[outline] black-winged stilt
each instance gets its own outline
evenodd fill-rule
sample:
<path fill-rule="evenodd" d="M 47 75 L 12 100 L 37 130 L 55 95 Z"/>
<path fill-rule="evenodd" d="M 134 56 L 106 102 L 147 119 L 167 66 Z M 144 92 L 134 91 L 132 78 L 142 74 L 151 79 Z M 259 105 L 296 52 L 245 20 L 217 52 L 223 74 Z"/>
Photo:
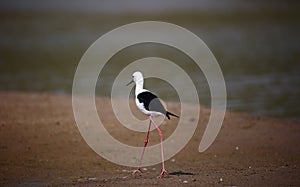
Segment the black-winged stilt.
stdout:
<path fill-rule="evenodd" d="M 167 111 L 162 104 L 156 95 L 147 90 L 143 88 L 144 81 L 142 73 L 137 71 L 133 73 L 132 77 L 132 81 L 127 84 L 127 86 L 132 83 L 135 82 L 136 86 L 135 91 L 135 100 L 137 108 L 143 113 L 147 115 L 148 116 L 150 121 L 147 134 L 145 141 L 144 146 L 139 163 L 138 168 L 132 172 L 134 174 L 137 172 L 141 172 L 141 164 L 145 149 L 148 143 L 149 136 L 151 123 L 154 125 L 158 132 L 160 136 L 161 155 L 162 159 L 162 171 L 159 177 L 162 178 L 168 172 L 165 170 L 164 161 L 164 154 L 162 142 L 162 132 L 158 126 L 156 124 L 152 118 L 152 117 L 160 115 L 166 116 L 169 120 L 171 115 L 172 116 L 179 118 L 180 117 Z"/>

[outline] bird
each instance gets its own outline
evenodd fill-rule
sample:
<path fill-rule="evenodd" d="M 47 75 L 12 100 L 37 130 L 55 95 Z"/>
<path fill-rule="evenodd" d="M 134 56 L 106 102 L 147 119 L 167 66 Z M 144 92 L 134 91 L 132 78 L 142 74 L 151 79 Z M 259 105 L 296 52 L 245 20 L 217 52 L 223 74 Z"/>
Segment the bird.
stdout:
<path fill-rule="evenodd" d="M 141 169 L 141 165 L 144 154 L 144 152 L 147 146 L 149 138 L 151 125 L 152 123 L 157 130 L 159 134 L 160 138 L 161 153 L 162 165 L 162 170 L 159 176 L 157 177 L 162 178 L 167 174 L 164 163 L 164 154 L 162 142 L 162 132 L 155 122 L 154 123 L 153 117 L 160 116 L 166 116 L 170 121 L 170 116 L 172 116 L 178 118 L 180 117 L 166 110 L 157 96 L 153 93 L 143 88 L 144 82 L 143 74 L 139 71 L 137 71 L 132 74 L 132 79 L 127 85 L 127 86 L 131 84 L 131 83 L 135 83 L 135 102 L 138 109 L 143 113 L 148 116 L 149 120 L 149 123 L 147 135 L 144 144 L 143 150 L 140 158 L 138 167 L 133 172 L 133 174 L 138 173 L 136 172 L 142 173 Z"/>

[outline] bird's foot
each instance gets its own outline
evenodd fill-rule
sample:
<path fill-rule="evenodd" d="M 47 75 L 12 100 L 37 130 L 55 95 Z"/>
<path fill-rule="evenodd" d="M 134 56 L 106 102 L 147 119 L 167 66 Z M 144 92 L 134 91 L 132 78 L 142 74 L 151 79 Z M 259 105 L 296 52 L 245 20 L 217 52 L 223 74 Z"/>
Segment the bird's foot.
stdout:
<path fill-rule="evenodd" d="M 141 168 L 136 168 L 138 169 L 133 170 L 132 175 L 136 175 L 134 174 L 138 173 L 142 174 Z"/>
<path fill-rule="evenodd" d="M 166 176 L 167 175 L 169 174 L 167 172 L 164 168 L 161 173 L 158 177 L 158 178 L 162 178 Z"/>

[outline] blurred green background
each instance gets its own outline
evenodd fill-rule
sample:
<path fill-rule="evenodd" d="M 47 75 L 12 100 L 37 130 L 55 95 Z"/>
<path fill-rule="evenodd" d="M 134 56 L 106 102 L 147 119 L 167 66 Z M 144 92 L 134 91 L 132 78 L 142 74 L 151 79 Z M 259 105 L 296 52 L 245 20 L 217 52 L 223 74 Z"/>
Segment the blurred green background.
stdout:
<path fill-rule="evenodd" d="M 119 26 L 133 22 L 149 20 L 170 22 L 186 28 L 199 36 L 208 46 L 216 57 L 223 71 L 226 82 L 228 95 L 228 109 L 249 112 L 256 115 L 266 115 L 294 121 L 300 121 L 300 76 L 299 72 L 300 68 L 300 3 L 296 1 L 241 1 L 227 0 L 221 1 L 197 0 L 188 0 L 184 1 L 174 0 L 158 1 L 135 0 L 121 1 L 72 0 L 60 1 L 32 0 L 22 1 L 0 1 L 0 90 L 7 91 L 52 92 L 62 94 L 71 94 L 73 77 L 80 58 L 90 45 L 103 34 Z M 123 50 L 111 60 L 103 73 L 106 82 L 98 85 L 97 94 L 102 95 L 108 95 L 115 75 L 121 70 L 122 64 L 148 56 L 160 56 L 171 60 L 184 62 L 189 60 L 186 56 L 177 51 L 167 47 L 153 44 L 141 44 Z M 200 102 L 209 106 L 210 100 L 210 95 L 205 78 L 202 73 L 192 67 L 186 67 L 191 76 L 197 83 L 199 94 Z M 158 80 L 149 80 L 146 85 L 156 92 L 164 100 L 177 100 L 177 96 L 169 93 L 171 87 Z"/>

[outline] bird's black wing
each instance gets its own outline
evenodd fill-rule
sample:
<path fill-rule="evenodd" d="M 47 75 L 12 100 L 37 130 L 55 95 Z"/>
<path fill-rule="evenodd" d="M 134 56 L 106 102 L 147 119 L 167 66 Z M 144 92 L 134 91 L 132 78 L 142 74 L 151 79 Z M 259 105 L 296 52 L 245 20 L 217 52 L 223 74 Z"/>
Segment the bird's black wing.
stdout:
<path fill-rule="evenodd" d="M 154 111 L 159 112 L 165 115 L 166 115 L 166 111 L 162 104 L 157 96 L 152 93 L 148 91 L 146 91 L 138 94 L 137 97 L 140 103 L 143 103 L 146 110 L 150 111 Z"/>

